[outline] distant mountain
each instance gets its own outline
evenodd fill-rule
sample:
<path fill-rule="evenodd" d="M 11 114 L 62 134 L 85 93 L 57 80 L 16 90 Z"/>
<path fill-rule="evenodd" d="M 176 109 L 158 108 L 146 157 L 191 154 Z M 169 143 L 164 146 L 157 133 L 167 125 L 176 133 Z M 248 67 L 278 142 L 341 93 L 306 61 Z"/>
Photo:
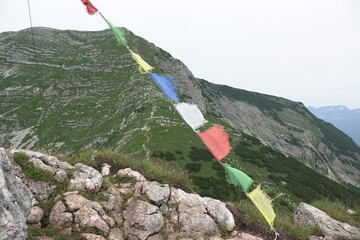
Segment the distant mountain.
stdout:
<path fill-rule="evenodd" d="M 190 172 L 191 178 L 201 194 L 218 198 L 228 199 L 232 196 L 224 177 L 223 169 L 212 156 L 198 136 L 185 122 L 147 74 L 141 74 L 127 49 L 119 45 L 110 30 L 90 32 L 34 28 L 35 53 L 30 29 L 14 32 L 0 33 L 0 146 L 7 148 L 24 148 L 55 153 L 71 153 L 85 149 L 112 149 L 136 156 L 158 157 L 177 164 Z M 343 198 L 352 194 L 348 188 L 360 190 L 360 148 L 345 134 L 330 124 L 317 118 L 299 102 L 211 83 L 195 77 L 183 63 L 160 48 L 127 30 L 123 29 L 130 48 L 156 69 L 152 72 L 159 74 L 173 75 L 179 90 L 183 93 L 181 101 L 196 104 L 209 122 L 199 130 L 203 131 L 216 124 L 223 125 L 230 138 L 233 149 L 224 161 L 244 171 L 257 181 L 277 193 L 282 192 L 290 202 L 309 201 L 315 198 L 326 197 Z"/>
<path fill-rule="evenodd" d="M 336 127 L 341 130 L 349 136 L 360 146 L 360 108 L 351 110 L 344 106 L 326 106 L 317 108 L 310 106 L 308 106 L 309 111 L 313 113 L 316 117 L 332 124 Z"/>

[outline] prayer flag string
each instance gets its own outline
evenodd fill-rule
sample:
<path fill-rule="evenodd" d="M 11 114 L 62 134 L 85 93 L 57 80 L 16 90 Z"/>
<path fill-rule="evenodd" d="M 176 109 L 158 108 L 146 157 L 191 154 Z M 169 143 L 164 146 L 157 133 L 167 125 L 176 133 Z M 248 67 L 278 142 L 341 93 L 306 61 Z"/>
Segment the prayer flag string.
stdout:
<path fill-rule="evenodd" d="M 274 232 L 277 238 L 278 234 L 273 227 L 274 220 L 276 216 L 272 206 L 272 200 L 261 190 L 260 185 L 250 192 L 249 191 L 254 181 L 247 175 L 243 172 L 225 163 L 221 163 L 221 160 L 229 154 L 231 148 L 228 135 L 222 126 L 215 125 L 203 132 L 197 132 L 197 134 L 208 148 L 212 154 L 224 168 L 226 173 L 226 179 L 228 183 L 238 186 L 243 190 L 262 214 Z M 148 73 L 153 80 L 171 102 L 177 102 L 180 100 L 178 92 L 172 76 L 162 76 L 149 72 L 155 68 L 150 65 L 139 55 L 133 52 L 129 47 L 126 39 L 121 29 L 114 26 L 99 12 L 104 21 L 105 21 L 113 32 L 120 46 L 121 45 L 126 46 L 132 57 L 138 64 L 140 73 Z M 204 118 L 201 112 L 196 105 L 192 105 L 187 103 L 175 103 L 174 106 L 177 111 L 187 124 L 195 131 L 207 122 Z M 81 0 L 89 15 L 93 15 L 99 10 L 88 0 Z"/>

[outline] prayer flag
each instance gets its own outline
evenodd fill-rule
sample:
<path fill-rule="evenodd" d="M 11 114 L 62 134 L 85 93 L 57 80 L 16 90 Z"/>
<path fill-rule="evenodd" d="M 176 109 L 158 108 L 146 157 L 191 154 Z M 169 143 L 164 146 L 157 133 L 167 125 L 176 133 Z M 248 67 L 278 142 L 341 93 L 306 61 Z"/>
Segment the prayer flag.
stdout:
<path fill-rule="evenodd" d="M 242 188 L 244 192 L 248 192 L 249 189 L 254 181 L 247 175 L 243 172 L 230 166 L 230 165 L 225 163 L 223 166 L 225 168 L 226 172 L 226 179 L 229 184 L 232 184 L 238 186 Z"/>
<path fill-rule="evenodd" d="M 202 133 L 198 133 L 199 136 L 203 141 L 215 158 L 219 161 L 227 155 L 230 151 L 231 147 L 230 145 L 228 136 L 221 126 L 217 125 L 216 125 Z"/>
<path fill-rule="evenodd" d="M 180 100 L 179 99 L 178 94 L 176 91 L 176 86 L 174 82 L 172 81 L 173 77 L 171 76 L 164 76 L 158 75 L 151 73 L 149 73 L 150 76 L 154 81 L 167 97 L 170 101 Z"/>
<path fill-rule="evenodd" d="M 131 51 L 129 47 L 128 48 L 128 49 L 131 54 L 133 58 L 139 65 L 139 71 L 142 73 L 146 73 L 150 71 L 155 68 L 151 66 L 140 57 L 142 56 L 140 56 L 132 51 Z"/>
<path fill-rule="evenodd" d="M 106 22 L 112 30 L 114 34 L 115 35 L 117 40 L 120 45 L 124 45 L 127 46 L 127 40 L 126 40 L 122 31 L 120 28 L 118 28 L 111 24 L 110 20 L 109 22 L 100 12 L 100 14 L 102 17 Z"/>
<path fill-rule="evenodd" d="M 82 2 L 85 6 L 89 15 L 91 15 L 95 14 L 98 10 L 89 0 L 81 0 Z"/>
<path fill-rule="evenodd" d="M 182 117 L 190 126 L 193 130 L 195 130 L 200 127 L 207 122 L 204 118 L 201 112 L 197 106 L 197 105 L 185 103 L 179 103 L 174 105 L 176 109 Z"/>
<path fill-rule="evenodd" d="M 274 230 L 273 225 L 276 215 L 273 209 L 272 205 L 272 201 L 260 188 L 260 184 L 258 187 L 251 192 L 246 195 L 252 200 L 252 201 L 262 214 L 270 226 L 272 230 Z"/>

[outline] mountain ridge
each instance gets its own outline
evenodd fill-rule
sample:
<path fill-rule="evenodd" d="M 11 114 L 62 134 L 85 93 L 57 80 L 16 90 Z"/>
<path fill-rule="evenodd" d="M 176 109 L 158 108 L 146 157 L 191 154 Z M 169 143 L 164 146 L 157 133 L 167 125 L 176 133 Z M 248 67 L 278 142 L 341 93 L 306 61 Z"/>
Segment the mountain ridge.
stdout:
<path fill-rule="evenodd" d="M 356 143 L 360 146 L 360 130 L 359 126 L 360 122 L 360 108 L 351 110 L 345 106 L 341 105 L 337 105 L 333 106 L 326 106 L 315 108 L 316 107 L 306 106 L 313 114 L 319 118 L 332 124 L 336 127 L 341 130 L 349 136 L 353 138 Z"/>
<path fill-rule="evenodd" d="M 175 161 L 184 167 L 195 159 L 204 149 L 203 143 L 183 121 L 149 77 L 138 72 L 136 63 L 132 60 L 126 49 L 118 46 L 109 30 L 95 32 L 65 31 L 43 28 L 34 28 L 37 60 L 32 51 L 30 30 L 1 34 L 0 58 L 4 64 L 0 67 L 3 74 L 0 80 L 0 96 L 2 100 L 0 111 L 0 144 L 6 147 L 18 147 L 58 152 L 75 151 L 88 148 L 112 148 L 134 154 L 143 154 L 147 156 L 159 154 L 170 161 Z M 201 131 L 214 124 L 224 125 L 234 147 L 239 146 L 240 152 L 259 148 L 256 140 L 247 150 L 246 143 L 254 135 L 265 146 L 278 150 L 288 157 L 295 157 L 301 162 L 332 179 L 345 184 L 360 187 L 359 148 L 352 140 L 332 126 L 316 118 L 301 104 L 281 98 L 247 91 L 210 83 L 194 76 L 180 60 L 175 59 L 168 53 L 125 29 L 124 31 L 133 51 L 138 53 L 151 65 L 155 67 L 155 73 L 172 75 L 185 100 L 198 106 L 209 122 Z M 201 171 L 192 173 L 200 185 L 206 173 L 214 173 L 211 161 L 201 162 Z M 238 167 L 251 163 L 245 163 L 243 158 L 232 151 L 228 161 Z M 266 155 L 260 155 L 261 161 L 265 161 Z M 261 173 L 251 172 L 261 179 Z"/>

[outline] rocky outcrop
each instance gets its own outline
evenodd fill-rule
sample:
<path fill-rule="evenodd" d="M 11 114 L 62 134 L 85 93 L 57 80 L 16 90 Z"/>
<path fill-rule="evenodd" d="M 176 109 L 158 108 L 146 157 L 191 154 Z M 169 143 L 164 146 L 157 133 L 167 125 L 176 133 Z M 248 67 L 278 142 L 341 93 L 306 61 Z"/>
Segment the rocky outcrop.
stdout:
<path fill-rule="evenodd" d="M 346 223 L 343 223 L 333 219 L 328 215 L 324 212 L 312 206 L 305 203 L 301 203 L 298 208 L 295 214 L 294 219 L 294 223 L 301 223 L 314 226 L 318 226 L 325 235 L 331 237 L 335 239 L 343 238 L 348 239 L 360 238 L 360 229 L 352 226 Z"/>
<path fill-rule="evenodd" d="M 85 239 L 114 240 L 130 239 L 134 240 L 193 239 L 210 239 L 214 240 L 233 239 L 261 239 L 235 230 L 235 221 L 232 214 L 221 201 L 210 198 L 203 198 L 196 194 L 188 193 L 169 185 L 147 180 L 143 175 L 129 168 L 119 170 L 116 177 L 108 175 L 111 171 L 109 165 L 104 176 L 94 168 L 82 164 L 70 165 L 47 155 L 30 151 L 14 150 L 10 153 L 0 148 L 1 157 L 0 180 L 0 196 L 6 200 L 1 203 L 0 228 L 1 232 L 0 239 L 25 239 L 27 224 L 31 225 L 41 231 L 43 222 L 63 235 L 77 235 Z M 20 167 L 12 159 L 14 152 L 21 152 L 29 157 L 28 161 L 33 163 L 37 167 L 45 170 L 51 173 L 56 182 L 56 173 L 63 169 L 68 178 L 58 181 L 57 186 L 63 186 L 55 192 L 45 193 L 40 194 L 40 189 L 35 191 L 31 184 L 39 182 L 25 176 Z M 49 202 L 45 205 L 52 204 L 50 210 L 43 209 L 38 205 L 39 201 Z M 56 239 L 51 237 L 38 235 L 32 239 Z M 227 231 L 229 237 L 223 239 L 221 231 Z M 46 185 L 39 185 L 47 189 L 52 189 Z M 69 176 L 64 170 L 71 170 Z M 12 167 L 17 176 L 11 173 Z M 70 189 L 79 189 L 75 191 L 65 191 Z"/>
<path fill-rule="evenodd" d="M 31 208 L 31 198 L 27 190 L 25 185 L 22 183 L 13 175 L 11 165 L 11 160 L 9 157 L 7 152 L 2 148 L 0 148 L 0 239 L 25 239 L 27 235 L 27 227 L 26 220 L 30 212 Z"/>
<path fill-rule="evenodd" d="M 79 163 L 74 166 L 76 170 L 72 172 L 72 177 L 69 184 L 68 189 L 70 190 L 95 191 L 99 190 L 102 184 L 103 180 L 102 175 L 100 172 L 93 168 L 89 166 Z"/>

